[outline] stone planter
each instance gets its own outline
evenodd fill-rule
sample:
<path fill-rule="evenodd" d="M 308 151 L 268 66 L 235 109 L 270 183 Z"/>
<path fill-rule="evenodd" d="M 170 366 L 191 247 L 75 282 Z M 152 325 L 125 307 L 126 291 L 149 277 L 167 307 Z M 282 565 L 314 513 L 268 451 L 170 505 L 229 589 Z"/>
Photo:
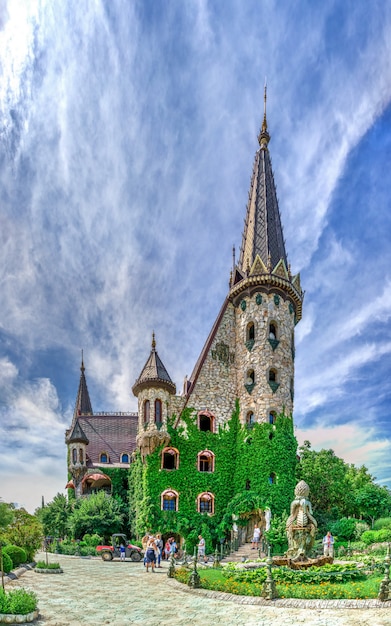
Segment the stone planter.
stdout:
<path fill-rule="evenodd" d="M 0 623 L 13 624 L 22 624 L 32 622 L 37 619 L 39 615 L 39 611 L 37 610 L 35 611 L 24 615 L 20 614 L 0 614 Z"/>
<path fill-rule="evenodd" d="M 61 568 L 55 568 L 57 569 L 51 568 L 35 568 L 35 572 L 37 573 L 44 574 L 59 574 L 63 573 L 63 569 Z"/>

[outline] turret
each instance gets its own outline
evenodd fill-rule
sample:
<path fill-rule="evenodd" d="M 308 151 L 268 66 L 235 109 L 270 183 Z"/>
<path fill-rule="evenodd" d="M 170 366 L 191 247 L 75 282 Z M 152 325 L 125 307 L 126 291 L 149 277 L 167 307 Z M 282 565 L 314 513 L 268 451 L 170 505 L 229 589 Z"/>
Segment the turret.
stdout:
<path fill-rule="evenodd" d="M 89 442 L 89 441 L 81 426 L 78 417 L 65 440 L 68 447 L 68 469 L 72 476 L 76 499 L 82 495 L 82 480 L 87 470 L 86 457 L 86 448 Z"/>
<path fill-rule="evenodd" d="M 132 388 L 133 393 L 138 399 L 138 429 L 137 444 L 143 456 L 152 452 L 159 444 L 170 441 L 167 432 L 167 420 L 172 397 L 176 392 L 176 388 L 156 350 L 156 342 L 154 332 L 152 338 L 151 352 L 138 378 Z"/>
<path fill-rule="evenodd" d="M 267 127 L 266 112 L 266 91 L 265 87 L 263 124 L 258 137 L 259 147 L 255 157 L 239 261 L 233 268 L 228 298 L 236 310 L 236 340 L 237 388 L 241 409 L 242 422 L 265 421 L 273 422 L 275 415 L 283 411 L 288 415 L 293 411 L 294 382 L 294 326 L 301 319 L 303 296 L 299 275 L 292 276 L 287 259 L 276 190 L 268 147 L 270 139 Z"/>

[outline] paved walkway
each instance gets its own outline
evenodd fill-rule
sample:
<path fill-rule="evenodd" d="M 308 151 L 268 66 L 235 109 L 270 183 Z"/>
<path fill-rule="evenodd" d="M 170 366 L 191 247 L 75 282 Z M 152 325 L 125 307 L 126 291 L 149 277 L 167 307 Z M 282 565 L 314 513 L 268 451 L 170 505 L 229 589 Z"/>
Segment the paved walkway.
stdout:
<path fill-rule="evenodd" d="M 19 579 L 9 583 L 6 588 L 24 587 L 34 590 L 39 598 L 40 619 L 36 622 L 37 626 L 95 626 L 103 624 L 126 626 L 144 623 L 149 626 L 204 626 L 208 624 L 230 626 L 269 626 L 271 622 L 276 626 L 290 626 L 295 623 L 318 626 L 391 626 L 391 602 L 375 608 L 369 608 L 364 604 L 356 603 L 360 608 L 334 608 L 331 601 L 325 604 L 315 601 L 311 608 L 303 608 L 303 601 L 294 601 L 295 607 L 282 604 L 287 601 L 279 600 L 274 606 L 264 606 L 261 599 L 240 598 L 203 590 L 192 593 L 175 581 L 168 579 L 166 563 L 154 573 L 146 573 L 142 564 L 116 561 L 107 563 L 97 558 L 88 559 L 51 555 L 49 559 L 60 563 L 64 570 L 64 574 L 56 575 L 38 574 L 29 570 Z M 252 600 L 258 604 L 247 604 Z"/>

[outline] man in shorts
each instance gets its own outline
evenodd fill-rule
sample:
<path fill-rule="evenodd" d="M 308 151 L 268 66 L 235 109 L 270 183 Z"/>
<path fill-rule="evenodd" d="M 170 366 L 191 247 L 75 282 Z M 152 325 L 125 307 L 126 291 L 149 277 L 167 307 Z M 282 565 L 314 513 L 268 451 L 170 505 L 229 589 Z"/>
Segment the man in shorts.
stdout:
<path fill-rule="evenodd" d="M 198 546 L 198 558 L 200 561 L 202 558 L 205 563 L 207 562 L 207 558 L 205 552 L 205 540 L 201 535 L 198 536 L 199 541 Z"/>

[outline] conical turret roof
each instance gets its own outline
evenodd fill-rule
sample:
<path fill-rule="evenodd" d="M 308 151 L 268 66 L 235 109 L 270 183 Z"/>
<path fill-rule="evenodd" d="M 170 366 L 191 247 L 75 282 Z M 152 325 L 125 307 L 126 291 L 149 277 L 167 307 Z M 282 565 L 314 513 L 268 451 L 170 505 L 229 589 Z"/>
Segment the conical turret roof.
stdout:
<path fill-rule="evenodd" d="M 82 355 L 81 367 L 80 368 L 81 372 L 79 386 L 76 401 L 74 414 L 74 418 L 80 415 L 92 415 L 93 412 L 88 390 L 85 374 L 84 360 Z"/>
<path fill-rule="evenodd" d="M 156 350 L 156 342 L 154 332 L 152 338 L 152 345 L 150 354 L 138 378 L 132 388 L 133 393 L 137 396 L 142 389 L 153 387 L 162 387 L 174 395 L 176 391 L 176 386 L 172 381 L 167 371 Z"/>
<path fill-rule="evenodd" d="M 260 146 L 255 157 L 244 229 L 238 267 L 241 272 L 246 272 L 253 264 L 258 255 L 267 268 L 269 264 L 273 269 L 282 258 L 287 268 L 288 265 L 276 189 L 268 146 L 270 136 L 267 129 L 266 110 L 266 87 L 265 89 L 265 107 L 262 127 L 258 139 Z"/>
<path fill-rule="evenodd" d="M 252 176 L 239 261 L 233 268 L 231 275 L 229 299 L 237 305 L 245 292 L 251 295 L 259 291 L 272 289 L 286 295 L 291 302 L 295 315 L 296 323 L 301 319 L 302 311 L 303 294 L 300 283 L 300 275 L 292 276 L 286 253 L 281 220 L 269 149 L 270 136 L 267 128 L 266 109 L 266 88 L 265 86 L 264 104 L 264 116 L 262 126 L 258 136 L 259 148 L 256 152 Z"/>
<path fill-rule="evenodd" d="M 78 419 L 76 419 L 75 423 L 69 435 L 66 440 L 67 444 L 79 442 L 88 445 L 89 441 L 82 428 Z"/>

